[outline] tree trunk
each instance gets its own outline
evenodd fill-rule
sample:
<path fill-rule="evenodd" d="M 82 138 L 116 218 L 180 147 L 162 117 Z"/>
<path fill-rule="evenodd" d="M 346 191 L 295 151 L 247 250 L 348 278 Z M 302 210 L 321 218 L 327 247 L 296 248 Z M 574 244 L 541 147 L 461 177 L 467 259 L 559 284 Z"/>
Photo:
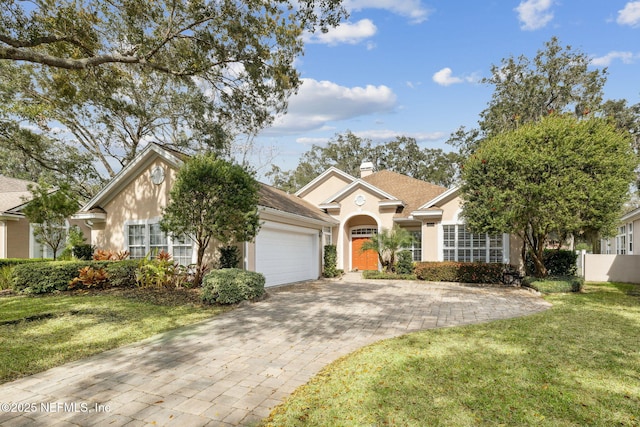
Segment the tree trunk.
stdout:
<path fill-rule="evenodd" d="M 537 243 L 537 247 L 531 249 L 530 253 L 535 269 L 535 276 L 541 278 L 546 277 L 548 273 L 543 261 L 544 245 L 544 240 L 540 239 Z"/>

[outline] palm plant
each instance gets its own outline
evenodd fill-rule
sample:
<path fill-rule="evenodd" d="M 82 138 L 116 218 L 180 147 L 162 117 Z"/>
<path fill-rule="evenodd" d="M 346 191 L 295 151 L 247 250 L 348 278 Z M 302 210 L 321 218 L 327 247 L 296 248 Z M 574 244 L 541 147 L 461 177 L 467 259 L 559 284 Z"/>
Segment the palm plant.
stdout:
<path fill-rule="evenodd" d="M 364 242 L 360 250 L 364 252 L 367 250 L 373 250 L 377 252 L 379 261 L 385 271 L 395 273 L 396 253 L 402 249 L 408 246 L 412 243 L 413 239 L 412 235 L 407 230 L 395 225 L 391 230 L 383 228 L 381 233 L 375 234 L 368 240 Z"/>

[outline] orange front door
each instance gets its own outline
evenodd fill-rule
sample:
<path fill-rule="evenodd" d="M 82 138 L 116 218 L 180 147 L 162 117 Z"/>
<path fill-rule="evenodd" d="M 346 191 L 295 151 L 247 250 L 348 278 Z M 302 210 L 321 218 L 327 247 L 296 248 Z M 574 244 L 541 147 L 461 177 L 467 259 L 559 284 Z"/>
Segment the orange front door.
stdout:
<path fill-rule="evenodd" d="M 375 250 L 371 250 L 361 251 L 362 244 L 370 238 L 367 237 L 352 237 L 352 270 L 378 270 L 378 256 Z"/>

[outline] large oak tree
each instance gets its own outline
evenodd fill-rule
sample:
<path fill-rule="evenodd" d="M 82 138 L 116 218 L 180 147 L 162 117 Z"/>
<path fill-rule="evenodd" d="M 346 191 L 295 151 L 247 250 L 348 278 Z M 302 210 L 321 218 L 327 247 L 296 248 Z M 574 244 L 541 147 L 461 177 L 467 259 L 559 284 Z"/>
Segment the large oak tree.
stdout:
<path fill-rule="evenodd" d="M 301 84 L 293 61 L 303 53 L 302 32 L 324 30 L 339 23 L 347 15 L 339 0 L 224 0 L 220 1 L 190 0 L 99 0 L 61 0 L 28 2 L 9 0 L 0 3 L 0 127 L 18 125 L 53 139 L 62 139 L 71 147 L 94 158 L 96 172 L 108 179 L 129 162 L 148 139 L 185 152 L 228 148 L 229 141 L 237 133 L 253 134 L 268 124 L 274 115 L 286 109 L 288 98 Z M 16 147 L 26 154 L 34 150 L 26 144 Z M 61 127 L 62 131 L 54 138 L 53 130 Z M 8 151 L 3 144 L 0 151 Z"/>

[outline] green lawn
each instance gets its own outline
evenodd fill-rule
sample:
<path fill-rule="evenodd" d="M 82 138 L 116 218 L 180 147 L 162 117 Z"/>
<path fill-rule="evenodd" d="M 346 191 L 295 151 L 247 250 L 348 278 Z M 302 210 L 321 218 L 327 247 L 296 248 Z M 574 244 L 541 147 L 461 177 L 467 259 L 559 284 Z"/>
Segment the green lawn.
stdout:
<path fill-rule="evenodd" d="M 290 399 L 275 409 L 264 424 L 272 426 L 427 426 L 529 425 L 550 426 L 640 426 L 640 286 L 620 284 L 588 284 L 583 293 L 552 294 L 546 297 L 555 306 L 546 312 L 522 318 L 469 326 L 426 331 L 376 343 L 341 359 L 326 368 L 307 384 L 298 389 Z"/>
<path fill-rule="evenodd" d="M 138 290 L 129 290 L 122 293 L 110 293 L 86 295 L 53 295 L 34 297 L 22 296 L 0 297 L 0 383 L 45 370 L 58 365 L 143 339 L 164 331 L 200 321 L 222 312 L 223 308 L 193 304 L 191 296 L 172 291 L 164 293 Z"/>

